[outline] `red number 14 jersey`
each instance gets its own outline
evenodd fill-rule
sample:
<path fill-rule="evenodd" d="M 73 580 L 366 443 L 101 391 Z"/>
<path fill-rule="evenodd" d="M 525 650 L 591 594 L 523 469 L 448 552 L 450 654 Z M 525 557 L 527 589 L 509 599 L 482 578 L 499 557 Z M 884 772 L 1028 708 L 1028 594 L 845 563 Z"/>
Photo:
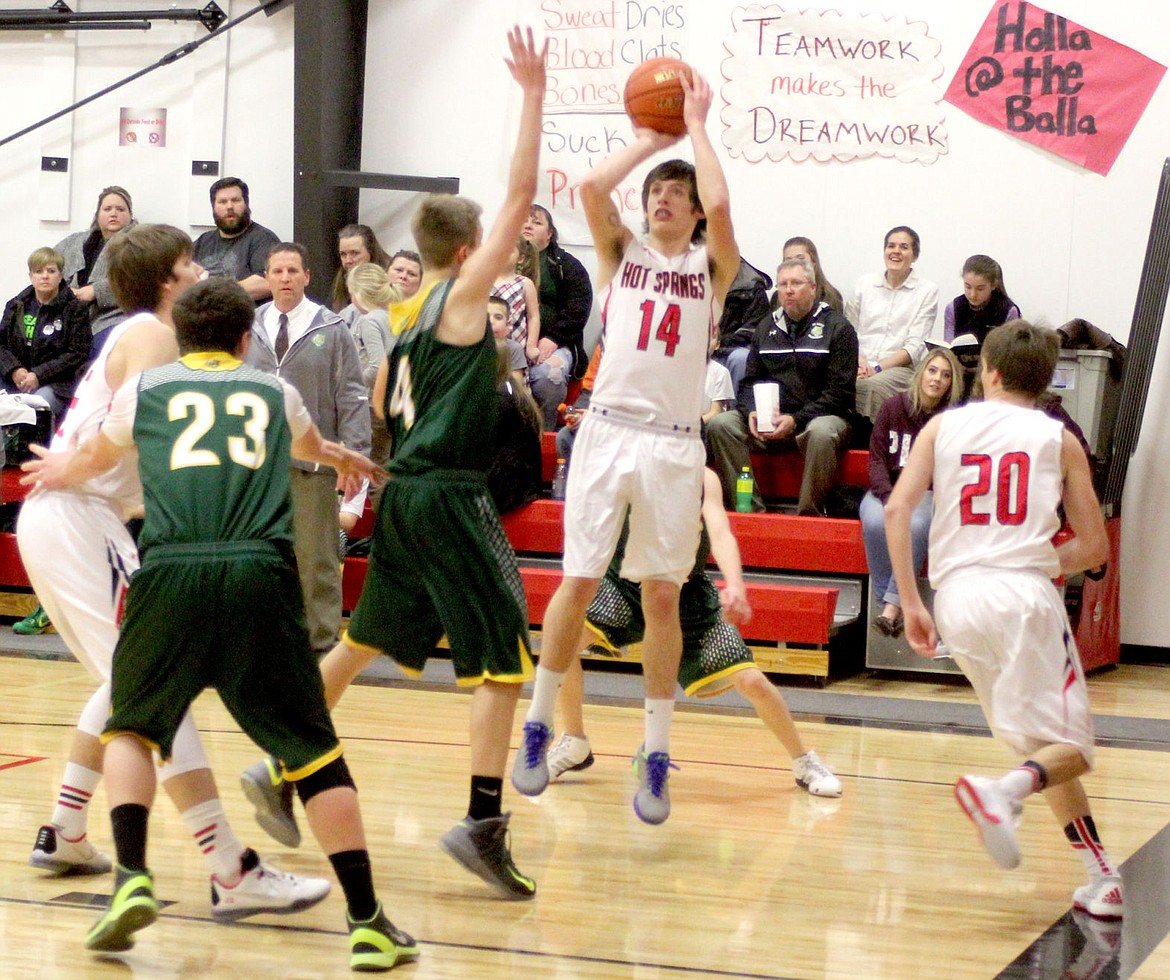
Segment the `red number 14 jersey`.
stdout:
<path fill-rule="evenodd" d="M 663 256 L 638 239 L 631 240 L 615 275 L 602 298 L 603 354 L 591 401 L 593 405 L 628 413 L 659 423 L 697 426 L 704 411 L 704 386 L 712 325 L 712 295 L 707 248 L 693 243 L 688 252 L 672 257 Z"/>

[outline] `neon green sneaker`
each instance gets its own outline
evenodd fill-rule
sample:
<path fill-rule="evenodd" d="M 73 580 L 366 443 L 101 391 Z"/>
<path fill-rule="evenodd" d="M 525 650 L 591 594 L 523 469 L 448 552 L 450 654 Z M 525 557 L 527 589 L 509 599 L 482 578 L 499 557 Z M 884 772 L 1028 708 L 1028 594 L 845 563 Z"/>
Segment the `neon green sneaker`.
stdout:
<path fill-rule="evenodd" d="M 85 948 L 105 952 L 120 952 L 132 948 L 134 941 L 131 934 L 150 925 L 158 918 L 159 906 L 154 896 L 152 876 L 149 871 L 129 871 L 118 865 L 117 870 L 116 888 L 108 910 L 91 929 L 85 939 Z"/>
<path fill-rule="evenodd" d="M 42 606 L 38 605 L 35 610 L 23 619 L 13 624 L 12 628 L 15 633 L 22 635 L 39 635 L 51 629 L 52 625 Z"/>
<path fill-rule="evenodd" d="M 397 964 L 418 960 L 419 948 L 414 938 L 397 928 L 385 915 L 380 901 L 375 914 L 368 920 L 356 922 L 347 914 L 347 923 L 350 935 L 351 969 L 360 972 L 382 972 L 390 970 Z"/>

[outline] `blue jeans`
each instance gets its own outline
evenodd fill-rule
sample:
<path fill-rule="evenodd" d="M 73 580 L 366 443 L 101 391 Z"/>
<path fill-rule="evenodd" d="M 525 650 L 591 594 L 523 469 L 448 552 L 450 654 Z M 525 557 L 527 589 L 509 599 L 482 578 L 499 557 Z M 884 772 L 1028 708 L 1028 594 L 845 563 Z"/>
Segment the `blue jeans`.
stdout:
<path fill-rule="evenodd" d="M 739 386 L 746 372 L 746 362 L 749 351 L 748 347 L 732 348 L 723 359 L 723 363 L 727 368 L 731 377 L 734 391 L 738 397 Z"/>
<path fill-rule="evenodd" d="M 567 348 L 558 348 L 546 361 L 539 365 L 532 365 L 529 369 L 529 380 L 531 392 L 541 411 L 545 431 L 554 431 L 557 426 L 557 418 L 559 405 L 564 402 L 567 395 L 568 383 L 573 365 L 572 351 Z M 559 359 L 561 363 L 555 366 L 549 363 L 554 357 Z"/>
<path fill-rule="evenodd" d="M 886 536 L 884 506 L 871 492 L 866 492 L 860 506 L 860 517 L 868 566 L 870 571 L 874 596 L 883 602 L 901 607 L 900 598 L 889 555 Z M 927 553 L 932 511 L 933 493 L 928 491 L 911 516 L 911 542 L 913 561 L 916 574 L 921 572 Z"/>

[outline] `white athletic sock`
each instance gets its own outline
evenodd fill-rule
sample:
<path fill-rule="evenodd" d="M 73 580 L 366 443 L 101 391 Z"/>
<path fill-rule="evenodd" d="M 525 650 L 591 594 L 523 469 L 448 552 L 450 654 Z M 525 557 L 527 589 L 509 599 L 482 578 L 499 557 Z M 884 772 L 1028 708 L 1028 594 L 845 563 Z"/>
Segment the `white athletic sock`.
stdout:
<path fill-rule="evenodd" d="M 675 703 L 674 699 L 659 699 L 645 698 L 645 751 L 647 755 L 653 752 L 669 753 L 670 737 L 670 730 Z"/>
<path fill-rule="evenodd" d="M 561 685 L 565 677 L 565 672 L 556 672 L 541 665 L 537 665 L 531 704 L 525 720 L 529 722 L 540 722 L 552 729 L 554 723 L 556 699 Z"/>
<path fill-rule="evenodd" d="M 73 762 L 69 762 L 66 767 L 51 821 L 60 830 L 63 837 L 73 841 L 83 838 L 87 831 L 87 815 L 88 807 L 102 774 Z"/>
<path fill-rule="evenodd" d="M 1034 769 L 1021 766 L 1008 772 L 997 781 L 998 785 L 1008 797 L 1016 801 L 1021 801 L 1038 790 L 1038 776 Z"/>
<path fill-rule="evenodd" d="M 242 875 L 241 860 L 244 849 L 235 836 L 226 817 L 221 801 L 216 798 L 190 808 L 181 814 L 184 824 L 202 853 L 211 874 L 227 885 L 234 885 Z"/>
<path fill-rule="evenodd" d="M 1101 876 L 1117 876 L 1119 872 L 1102 845 L 1092 815 L 1086 815 L 1071 822 L 1064 828 L 1067 837 L 1073 848 L 1080 856 L 1091 880 Z"/>

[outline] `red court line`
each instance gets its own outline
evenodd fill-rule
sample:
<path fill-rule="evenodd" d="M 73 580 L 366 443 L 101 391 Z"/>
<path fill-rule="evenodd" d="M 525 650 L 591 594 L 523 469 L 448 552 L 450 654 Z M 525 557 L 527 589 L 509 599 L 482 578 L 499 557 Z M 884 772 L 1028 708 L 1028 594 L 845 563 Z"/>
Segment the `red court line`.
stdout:
<path fill-rule="evenodd" d="M 20 760 L 13 762 L 0 762 L 0 770 L 8 769 L 41 761 L 45 761 L 46 757 L 40 757 L 15 755 L 0 753 L 0 758 L 8 758 Z"/>

